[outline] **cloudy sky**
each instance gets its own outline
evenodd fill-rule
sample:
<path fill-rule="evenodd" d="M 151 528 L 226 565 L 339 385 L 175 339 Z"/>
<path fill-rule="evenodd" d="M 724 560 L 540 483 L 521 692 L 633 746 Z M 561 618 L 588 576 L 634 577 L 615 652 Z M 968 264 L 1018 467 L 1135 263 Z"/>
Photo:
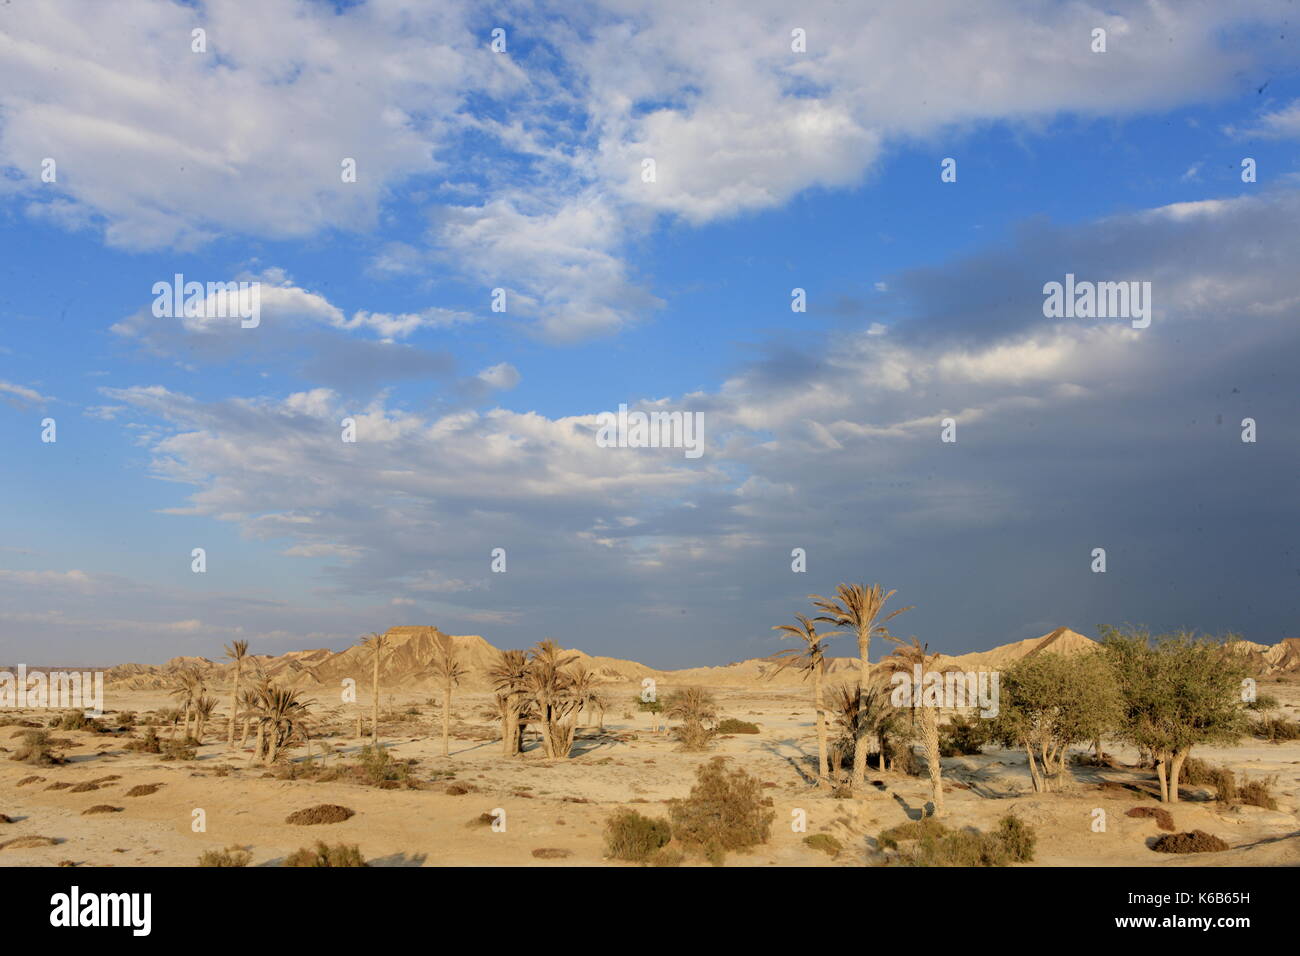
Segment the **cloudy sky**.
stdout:
<path fill-rule="evenodd" d="M 915 606 L 897 626 L 950 653 L 1103 622 L 1235 632 L 1264 643 L 1295 635 L 1300 589 L 1300 326 L 1300 28 L 1291 2 L 696 3 L 626 0 L 598 3 L 10 2 L 0 14 L 0 661 L 87 664 L 208 654 L 241 635 L 259 652 L 348 644 L 363 632 L 416 622 L 520 647 L 542 638 L 670 668 L 756 657 L 778 647 L 770 629 L 843 580 L 881 583 Z M 702 413 L 706 451 L 597 447 L 596 414 L 625 405 Z M 1043 317 L 1043 286 L 1070 273 L 1082 280 L 1151 282 L 1153 321 Z M 153 285 L 186 280 L 260 282 L 261 320 L 155 317 Z M 492 573 L 492 549 L 505 548 L 507 572 Z M 1242 419 L 1256 420 L 1257 442 L 1242 442 Z M 205 549 L 207 572 L 192 572 L 192 549 Z"/>

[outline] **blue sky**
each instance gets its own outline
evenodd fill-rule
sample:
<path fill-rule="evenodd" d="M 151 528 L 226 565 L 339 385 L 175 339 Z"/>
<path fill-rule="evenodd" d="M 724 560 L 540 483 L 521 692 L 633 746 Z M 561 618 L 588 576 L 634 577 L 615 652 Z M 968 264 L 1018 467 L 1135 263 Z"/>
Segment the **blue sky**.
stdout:
<path fill-rule="evenodd" d="M 137 4 L 109 31 L 96 4 L 58 2 L 0 12 L 0 270 L 0 496 L 0 658 L 37 663 L 99 663 L 207 653 L 242 635 L 260 652 L 343 644 L 389 624 L 424 623 L 518 647 L 543 638 L 666 667 L 725 662 L 773 650 L 769 629 L 842 580 L 880 582 L 917 607 L 899 625 L 944 651 L 961 652 L 1070 626 L 1091 634 L 1101 622 L 1235 631 L 1265 643 L 1293 635 L 1300 557 L 1292 543 L 1297 467 L 1294 383 L 1300 81 L 1286 4 L 1070 5 L 811 7 L 794 18 L 775 3 L 725 4 L 688 18 L 668 4 L 505 5 L 486 12 L 452 4 Z M 1140 333 L 1121 321 L 1044 319 L 1040 286 L 1069 272 L 1099 280 L 1151 280 L 1156 318 Z M 197 281 L 260 280 L 264 315 L 257 330 L 153 317 L 151 287 L 179 273 Z M 705 415 L 706 455 L 594 447 L 595 414 L 650 401 Z M 958 443 L 939 443 L 940 418 L 957 418 Z M 1237 438 L 1245 415 L 1260 422 L 1258 443 Z M 345 416 L 360 422 L 355 446 L 338 441 Z M 1107 574 L 1090 572 L 1092 548 L 1108 548 Z M 808 573 L 790 571 L 791 548 L 808 550 Z M 357 159 L 358 182 L 339 181 L 341 158 Z M 791 26 L 807 29 L 807 52 L 789 50 Z M 507 549 L 508 572 L 489 572 L 492 548 Z M 807 289 L 808 312 L 790 312 L 792 288 Z M 57 419 L 58 442 L 40 443 L 43 418 Z M 208 572 L 190 572 L 193 547 L 208 551 Z M 507 313 L 490 311 L 494 287 L 508 289 Z M 508 31 L 505 54 L 488 48 L 494 26 Z M 957 182 L 939 181 L 943 158 L 957 159 Z M 640 181 L 643 157 L 656 158 L 657 181 Z M 1257 161 L 1257 182 L 1242 182 L 1241 158 Z M 1096 26 L 1107 29 L 1107 52 L 1090 51 Z M 43 158 L 56 159 L 57 181 L 41 182 Z M 192 29 L 206 29 L 207 51 L 192 51 Z"/>

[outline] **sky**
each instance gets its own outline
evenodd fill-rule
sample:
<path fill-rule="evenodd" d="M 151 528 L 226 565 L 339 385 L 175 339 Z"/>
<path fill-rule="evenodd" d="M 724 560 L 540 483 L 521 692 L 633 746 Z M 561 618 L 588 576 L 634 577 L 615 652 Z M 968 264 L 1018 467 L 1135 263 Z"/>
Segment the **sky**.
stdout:
<path fill-rule="evenodd" d="M 1237 634 L 1264 644 L 1297 635 L 1300 315 L 1300 29 L 1287 2 L 687 3 L 93 2 L 15 0 L 0 7 L 0 661 L 34 664 L 158 663 L 248 638 L 255 654 L 345 645 L 395 624 L 426 624 L 519 648 L 542 639 L 664 668 L 722 664 L 779 650 L 773 630 L 844 580 L 896 588 L 894 633 L 958 654 L 1069 627 L 1094 636 L 1102 624 Z M 624 406 L 699 415 L 705 444 L 699 458 L 675 448 L 601 447 L 597 415 Z M 1044 285 L 1079 281 L 1150 283 L 1151 318 L 1046 316 Z M 258 283 L 261 319 L 154 315 L 155 284 L 189 281 Z"/>

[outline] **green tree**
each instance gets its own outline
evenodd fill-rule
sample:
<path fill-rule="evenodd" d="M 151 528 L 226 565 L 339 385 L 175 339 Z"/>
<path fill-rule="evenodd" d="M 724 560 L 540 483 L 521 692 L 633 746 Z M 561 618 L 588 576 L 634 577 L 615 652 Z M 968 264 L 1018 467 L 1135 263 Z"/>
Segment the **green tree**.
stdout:
<path fill-rule="evenodd" d="M 1247 707 L 1242 698 L 1242 681 L 1249 675 L 1243 659 L 1225 648 L 1222 643 L 1184 631 L 1152 637 L 1147 630 L 1102 628 L 1102 644 L 1118 678 L 1123 704 L 1122 732 L 1126 739 L 1154 756 L 1162 801 L 1177 802 L 1180 771 L 1192 748 L 1198 744 L 1236 744 L 1247 728 Z"/>

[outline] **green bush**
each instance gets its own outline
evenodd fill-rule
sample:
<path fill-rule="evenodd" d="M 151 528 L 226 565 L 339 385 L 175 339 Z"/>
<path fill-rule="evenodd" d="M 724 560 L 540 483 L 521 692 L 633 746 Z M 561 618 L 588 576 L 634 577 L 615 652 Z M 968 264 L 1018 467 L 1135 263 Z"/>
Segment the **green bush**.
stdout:
<path fill-rule="evenodd" d="M 941 756 L 948 757 L 981 754 L 983 746 L 991 740 L 991 723 L 976 716 L 970 717 L 959 714 L 950 722 L 941 728 L 940 747 Z"/>
<path fill-rule="evenodd" d="M 613 858 L 643 863 L 653 854 L 669 842 L 672 835 L 670 824 L 665 820 L 646 817 L 634 810 L 623 808 L 615 812 L 606 823 L 605 832 L 606 853 Z"/>
<path fill-rule="evenodd" d="M 697 772 L 697 781 L 687 798 L 670 801 L 669 809 L 673 835 L 684 847 L 702 849 L 713 863 L 728 851 L 741 850 L 767 842 L 775 815 L 762 795 L 760 781 L 738 768 L 728 772 L 721 758 L 715 758 L 702 765 Z"/>

